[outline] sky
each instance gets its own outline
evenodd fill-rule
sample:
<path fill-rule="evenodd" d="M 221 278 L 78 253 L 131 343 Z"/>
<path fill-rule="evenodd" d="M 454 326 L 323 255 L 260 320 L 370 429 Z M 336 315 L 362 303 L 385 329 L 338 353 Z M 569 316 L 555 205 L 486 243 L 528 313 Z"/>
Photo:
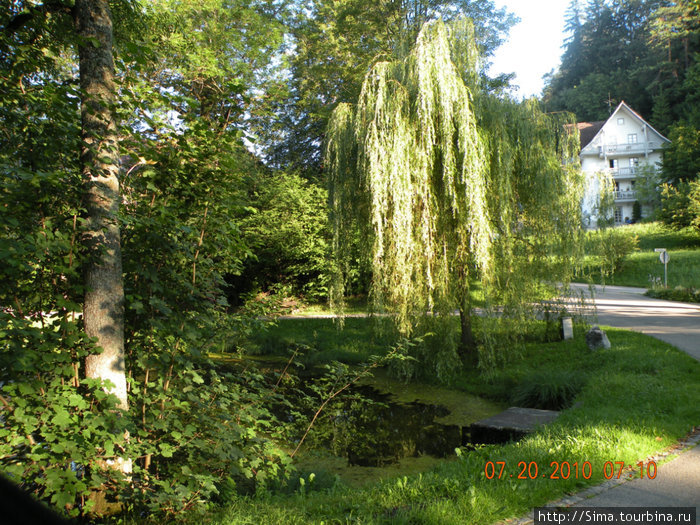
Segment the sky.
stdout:
<path fill-rule="evenodd" d="M 540 95 L 544 84 L 542 77 L 558 67 L 563 50 L 564 30 L 564 14 L 569 3 L 567 0 L 493 0 L 498 7 L 505 7 L 521 19 L 519 23 L 511 28 L 508 41 L 499 48 L 492 59 L 492 65 L 489 71 L 491 75 L 503 73 L 517 73 L 513 83 L 520 87 L 515 93 L 518 98 L 524 98 Z"/>

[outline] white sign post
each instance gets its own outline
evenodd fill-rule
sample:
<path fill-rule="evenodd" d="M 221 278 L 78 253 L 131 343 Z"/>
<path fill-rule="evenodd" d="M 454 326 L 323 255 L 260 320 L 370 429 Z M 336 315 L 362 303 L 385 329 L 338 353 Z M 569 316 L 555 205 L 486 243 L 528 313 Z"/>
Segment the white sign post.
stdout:
<path fill-rule="evenodd" d="M 659 256 L 660 260 L 664 265 L 664 285 L 666 288 L 668 287 L 667 282 L 667 266 L 670 259 L 669 253 L 667 252 L 665 248 L 658 248 L 654 251 L 660 254 Z"/>

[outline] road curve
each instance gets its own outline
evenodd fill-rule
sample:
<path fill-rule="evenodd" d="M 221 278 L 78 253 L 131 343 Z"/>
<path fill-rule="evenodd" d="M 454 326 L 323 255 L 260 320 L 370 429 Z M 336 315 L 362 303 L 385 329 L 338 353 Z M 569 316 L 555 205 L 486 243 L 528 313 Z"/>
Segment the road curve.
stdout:
<path fill-rule="evenodd" d="M 646 289 L 616 286 L 601 286 L 597 285 L 593 287 L 598 319 L 600 324 L 637 331 L 669 343 L 682 350 L 700 362 L 700 305 L 655 299 L 644 296 Z M 589 286 L 584 284 L 571 284 L 573 289 L 584 293 L 590 298 Z"/>

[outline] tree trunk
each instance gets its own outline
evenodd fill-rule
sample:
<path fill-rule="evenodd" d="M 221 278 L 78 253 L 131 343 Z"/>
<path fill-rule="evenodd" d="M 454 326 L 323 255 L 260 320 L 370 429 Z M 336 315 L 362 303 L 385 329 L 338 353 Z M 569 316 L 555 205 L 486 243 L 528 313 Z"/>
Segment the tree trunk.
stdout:
<path fill-rule="evenodd" d="M 112 24 L 107 0 L 77 0 L 75 7 L 77 33 L 82 42 L 79 49 L 80 67 L 82 134 L 81 161 L 87 222 L 83 240 L 88 255 L 85 267 L 84 323 L 87 335 L 97 338 L 104 353 L 90 356 L 86 361 L 86 377 L 108 379 L 115 385 L 112 391 L 119 399 L 121 408 L 127 410 L 126 381 L 124 362 L 124 298 L 118 213 L 120 202 L 118 154 L 116 139 L 116 124 L 112 108 L 115 100 L 114 69 L 112 54 Z"/>
<path fill-rule="evenodd" d="M 76 0 L 74 12 L 77 33 L 79 40 L 79 69 L 81 93 L 82 142 L 81 153 L 84 204 L 86 211 L 86 225 L 83 241 L 87 256 L 84 267 L 85 291 L 83 310 L 85 332 L 92 337 L 96 337 L 103 353 L 87 356 L 85 363 L 85 377 L 109 380 L 113 385 L 109 390 L 119 398 L 119 408 L 126 411 L 128 407 L 124 355 L 124 297 L 118 216 L 120 201 L 118 170 L 117 130 L 113 108 L 115 102 L 114 67 L 112 51 L 112 24 L 108 0 Z M 116 507 L 106 501 L 104 490 L 94 494 L 95 505 L 93 512 L 103 515 Z M 104 463 L 101 468 L 114 468 L 128 474 L 131 470 L 131 463 L 127 458 Z"/>
<path fill-rule="evenodd" d="M 459 352 L 460 356 L 465 364 L 476 364 L 477 353 L 476 350 L 476 342 L 473 333 L 471 314 L 471 308 L 465 304 L 460 309 L 460 324 L 461 328 Z"/>

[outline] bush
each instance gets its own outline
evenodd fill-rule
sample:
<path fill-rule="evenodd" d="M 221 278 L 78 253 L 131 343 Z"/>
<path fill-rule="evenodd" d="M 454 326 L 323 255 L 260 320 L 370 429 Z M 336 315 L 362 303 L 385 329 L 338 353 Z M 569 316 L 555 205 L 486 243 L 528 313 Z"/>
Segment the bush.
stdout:
<path fill-rule="evenodd" d="M 660 220 L 666 224 L 674 228 L 683 228 L 691 225 L 694 217 L 691 211 L 691 204 L 690 197 L 691 189 L 689 184 L 685 182 L 679 182 L 674 185 L 665 183 L 662 187 L 662 198 L 661 209 L 659 213 Z"/>
<path fill-rule="evenodd" d="M 685 302 L 700 303 L 700 289 L 681 287 L 681 286 L 671 289 L 660 288 L 656 287 L 647 291 L 645 295 L 653 298 Z"/>
<path fill-rule="evenodd" d="M 634 223 L 639 222 L 642 218 L 642 210 L 640 202 L 636 200 L 633 205 L 632 220 Z"/>
<path fill-rule="evenodd" d="M 255 183 L 256 188 L 250 204 L 255 208 L 241 221 L 241 230 L 244 240 L 252 249 L 254 257 L 248 260 L 243 274 L 239 280 L 238 288 L 248 286 L 250 291 L 268 291 L 276 285 L 282 284 L 288 286 L 293 294 L 314 302 L 321 302 L 327 299 L 330 270 L 330 248 L 327 209 L 327 193 L 325 189 L 293 174 L 259 176 Z"/>
<path fill-rule="evenodd" d="M 128 422 L 118 414 L 116 396 L 106 394 L 100 380 L 79 378 L 77 373 L 80 360 L 96 349 L 76 325 L 65 318 L 55 319 L 50 328 L 35 321 L 0 312 L 0 333 L 4 334 L 0 357 L 0 389 L 2 404 L 0 408 L 0 467 L 5 475 L 28 492 L 73 516 L 89 512 L 92 503 L 89 499 L 92 492 L 102 490 L 105 485 L 112 487 L 120 484 L 119 471 L 104 468 L 106 462 L 116 460 L 124 450 L 124 431 Z"/>
<path fill-rule="evenodd" d="M 148 161 L 123 181 L 124 205 L 121 213 L 126 302 L 125 372 L 129 382 L 129 412 L 118 410 L 115 396 L 107 394 L 101 380 L 85 378 L 85 356 L 100 351 L 84 333 L 81 319 L 82 279 L 80 171 L 74 168 L 29 172 L 0 154 L 0 348 L 0 469 L 10 479 L 66 515 L 90 517 L 95 493 L 137 515 L 166 516 L 168 523 L 177 520 L 183 511 L 209 508 L 232 492 L 251 493 L 284 474 L 288 456 L 274 444 L 281 425 L 261 406 L 274 390 L 251 370 L 234 373 L 218 370 L 205 355 L 231 338 L 231 332 L 256 331 L 261 326 L 259 311 L 232 315 L 227 311 L 222 273 L 238 271 L 247 251 L 230 216 L 239 200 L 240 174 L 233 169 L 240 164 L 233 144 L 203 128 L 175 135 L 168 144 L 150 145 L 144 140 L 131 145 Z M 132 471 L 130 481 L 108 465 L 131 459 Z M 231 155 L 223 159 L 206 146 L 223 148 Z M 205 163 L 212 168 L 204 181 Z M 206 152 L 218 160 L 207 163 Z"/>
<path fill-rule="evenodd" d="M 594 231 L 587 234 L 586 247 L 587 254 L 592 254 L 597 256 L 599 260 L 601 274 L 608 276 L 613 275 L 622 268 L 625 258 L 634 251 L 639 250 L 639 239 L 637 235 L 626 231 L 626 228 L 606 228 L 608 229 Z"/>

